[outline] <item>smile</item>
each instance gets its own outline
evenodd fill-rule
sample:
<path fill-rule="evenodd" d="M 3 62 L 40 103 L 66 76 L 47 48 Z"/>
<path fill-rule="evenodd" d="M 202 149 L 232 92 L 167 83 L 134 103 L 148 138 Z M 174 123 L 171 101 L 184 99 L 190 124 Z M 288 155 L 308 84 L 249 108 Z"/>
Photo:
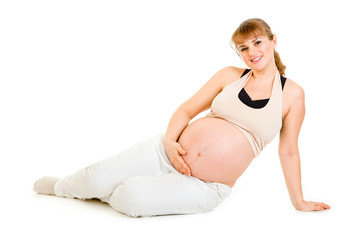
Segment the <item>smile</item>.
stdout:
<path fill-rule="evenodd" d="M 263 56 L 260 56 L 256 58 L 251 60 L 251 62 L 255 63 L 259 62 L 262 57 Z"/>

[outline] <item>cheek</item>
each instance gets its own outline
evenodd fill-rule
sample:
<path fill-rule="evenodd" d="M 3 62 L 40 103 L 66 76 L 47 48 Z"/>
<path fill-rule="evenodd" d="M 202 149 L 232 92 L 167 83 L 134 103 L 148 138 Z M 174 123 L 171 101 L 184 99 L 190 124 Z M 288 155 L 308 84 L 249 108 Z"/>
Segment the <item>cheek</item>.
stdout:
<path fill-rule="evenodd" d="M 271 45 L 267 46 L 262 46 L 261 51 L 264 53 L 266 53 L 266 55 L 272 55 L 274 54 L 274 50 Z"/>
<path fill-rule="evenodd" d="M 247 61 L 247 55 L 243 53 L 240 54 L 242 60 L 245 61 Z"/>
<path fill-rule="evenodd" d="M 249 59 L 250 57 L 249 58 L 249 53 L 247 50 L 246 52 L 241 54 L 241 56 L 245 61 Z"/>

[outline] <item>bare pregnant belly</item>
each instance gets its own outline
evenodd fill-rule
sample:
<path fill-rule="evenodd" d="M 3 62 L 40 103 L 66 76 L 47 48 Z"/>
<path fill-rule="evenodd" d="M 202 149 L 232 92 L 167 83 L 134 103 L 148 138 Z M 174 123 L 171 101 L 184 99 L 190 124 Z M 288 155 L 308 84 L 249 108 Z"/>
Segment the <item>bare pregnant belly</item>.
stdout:
<path fill-rule="evenodd" d="M 236 181 L 246 169 L 254 157 L 250 144 L 240 130 L 228 122 L 219 118 L 207 117 L 203 117 L 193 122 L 186 127 L 180 136 L 178 143 L 184 148 L 187 153 L 183 158 L 191 169 L 192 176 L 196 177 L 204 181 L 224 183 L 232 188 Z"/>

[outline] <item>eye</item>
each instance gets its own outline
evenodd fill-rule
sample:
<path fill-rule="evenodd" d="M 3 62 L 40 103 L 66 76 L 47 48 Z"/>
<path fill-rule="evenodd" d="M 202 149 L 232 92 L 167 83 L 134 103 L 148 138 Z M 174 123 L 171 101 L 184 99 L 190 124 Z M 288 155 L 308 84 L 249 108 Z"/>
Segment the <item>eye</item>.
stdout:
<path fill-rule="evenodd" d="M 244 48 L 240 49 L 241 52 L 243 52 L 247 50 L 247 48 Z"/>
<path fill-rule="evenodd" d="M 261 42 L 262 41 L 257 41 L 253 44 L 256 46 L 260 44 Z"/>

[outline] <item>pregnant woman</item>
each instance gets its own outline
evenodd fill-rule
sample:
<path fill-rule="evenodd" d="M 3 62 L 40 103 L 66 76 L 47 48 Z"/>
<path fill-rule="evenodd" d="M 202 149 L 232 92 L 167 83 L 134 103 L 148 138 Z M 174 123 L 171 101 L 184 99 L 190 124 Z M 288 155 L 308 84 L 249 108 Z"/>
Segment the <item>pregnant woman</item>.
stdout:
<path fill-rule="evenodd" d="M 189 99 L 179 106 L 171 118 L 166 133 L 151 137 L 118 154 L 91 165 L 62 179 L 51 177 L 43 177 L 34 184 L 34 191 L 40 194 L 47 194 L 70 198 L 87 199 L 96 198 L 108 203 L 116 210 L 133 217 L 173 214 L 185 214 L 205 212 L 214 209 L 229 195 L 233 186 L 252 161 L 280 131 L 279 156 L 291 201 L 296 210 L 311 211 L 330 209 L 325 203 L 305 201 L 302 194 L 299 152 L 297 144 L 299 132 L 305 115 L 304 94 L 303 89 L 293 81 L 283 77 L 285 69 L 275 48 L 278 41 L 267 23 L 260 19 L 248 19 L 241 24 L 232 35 L 231 41 L 237 53 L 249 68 L 226 67 L 220 70 L 197 92 Z M 191 119 L 210 108 L 209 113 L 204 117 L 190 123 Z"/>

